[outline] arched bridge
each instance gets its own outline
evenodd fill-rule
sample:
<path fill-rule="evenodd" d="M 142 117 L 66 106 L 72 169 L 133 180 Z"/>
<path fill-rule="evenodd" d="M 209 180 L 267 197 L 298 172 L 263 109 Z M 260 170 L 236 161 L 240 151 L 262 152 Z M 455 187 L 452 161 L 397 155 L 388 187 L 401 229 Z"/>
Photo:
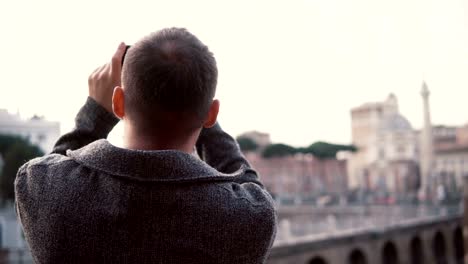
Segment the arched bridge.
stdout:
<path fill-rule="evenodd" d="M 396 223 L 379 226 L 368 226 L 363 222 L 364 228 L 344 230 L 313 235 L 287 238 L 282 233 L 284 228 L 291 229 L 291 225 L 282 223 L 279 232 L 281 238 L 276 241 L 269 257 L 268 264 L 413 264 L 459 264 L 463 263 L 464 248 L 463 243 L 462 217 L 460 213 L 445 215 L 435 215 L 406 219 L 402 219 Z"/>

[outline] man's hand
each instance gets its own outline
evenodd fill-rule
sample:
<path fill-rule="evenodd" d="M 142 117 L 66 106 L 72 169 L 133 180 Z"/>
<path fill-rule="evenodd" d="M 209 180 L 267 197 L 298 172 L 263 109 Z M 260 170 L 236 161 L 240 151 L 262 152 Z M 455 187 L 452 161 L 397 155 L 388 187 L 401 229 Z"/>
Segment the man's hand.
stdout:
<path fill-rule="evenodd" d="M 113 113 L 112 106 L 112 99 L 113 91 L 116 86 L 121 86 L 121 65 L 122 59 L 126 49 L 126 45 L 123 43 L 121 43 L 112 58 L 110 62 L 98 68 L 89 76 L 88 80 L 89 92 L 89 96 L 111 113 Z"/>

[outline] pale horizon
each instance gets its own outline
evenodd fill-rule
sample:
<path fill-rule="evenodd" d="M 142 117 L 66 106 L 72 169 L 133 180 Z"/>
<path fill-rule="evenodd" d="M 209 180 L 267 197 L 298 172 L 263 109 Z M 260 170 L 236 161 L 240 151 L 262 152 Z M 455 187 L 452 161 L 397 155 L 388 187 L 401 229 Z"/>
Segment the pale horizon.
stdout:
<path fill-rule="evenodd" d="M 285 2 L 269 1 L 240 1 L 236 2 L 212 1 L 151 1 L 111 1 L 66 3 L 58 1 L 21 1 L 0 3 L 2 32 L 0 70 L 1 92 L 0 107 L 15 113 L 18 108 L 22 116 L 43 115 L 49 120 L 61 122 L 61 134 L 66 133 L 72 128 L 75 115 L 87 97 L 87 76 L 97 67 L 107 62 L 120 41 L 131 44 L 152 31 L 171 26 L 185 27 L 200 38 L 214 53 L 218 63 L 219 75 L 217 97 L 221 102 L 220 123 L 225 130 L 234 136 L 253 130 L 270 133 L 273 142 L 303 147 L 319 140 L 347 144 L 351 143 L 350 109 L 368 102 L 383 101 L 391 92 L 397 96 L 401 114 L 409 120 L 414 129 L 419 129 L 423 122 L 421 91 L 422 84 L 425 80 L 431 92 L 430 101 L 432 122 L 436 125 L 462 125 L 468 122 L 468 114 L 465 110 L 468 91 L 468 2 L 460 0 L 446 1 L 391 1 L 302 0 Z M 118 141 L 121 134 L 121 126 L 111 136 L 111 141 Z"/>

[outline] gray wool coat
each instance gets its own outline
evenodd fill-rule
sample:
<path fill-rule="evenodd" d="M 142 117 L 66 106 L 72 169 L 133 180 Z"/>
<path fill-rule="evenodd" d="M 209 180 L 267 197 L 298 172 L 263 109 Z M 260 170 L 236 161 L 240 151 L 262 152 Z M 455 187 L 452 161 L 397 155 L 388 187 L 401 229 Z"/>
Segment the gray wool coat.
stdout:
<path fill-rule="evenodd" d="M 264 263 L 276 233 L 276 215 L 272 199 L 240 151 L 236 142 L 217 125 L 212 128 L 203 130 L 196 145 L 199 157 L 175 150 L 149 151 L 123 149 L 112 145 L 105 138 L 119 120 L 89 97 L 76 117 L 74 130 L 60 138 L 51 154 L 29 161 L 19 169 L 15 183 L 16 204 L 18 217 L 21 223 L 35 263 L 247 263 Z"/>

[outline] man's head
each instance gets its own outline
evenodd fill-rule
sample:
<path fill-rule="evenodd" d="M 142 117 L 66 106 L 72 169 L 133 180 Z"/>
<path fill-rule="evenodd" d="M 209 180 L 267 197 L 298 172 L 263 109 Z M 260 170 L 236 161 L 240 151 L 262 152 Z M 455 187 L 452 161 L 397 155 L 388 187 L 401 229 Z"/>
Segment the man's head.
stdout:
<path fill-rule="evenodd" d="M 129 122 L 140 130 L 155 134 L 161 134 L 188 135 L 204 126 L 211 126 L 215 123 L 219 105 L 218 101 L 213 101 L 217 83 L 217 68 L 214 56 L 203 43 L 185 29 L 177 28 L 169 28 L 153 33 L 134 44 L 127 52 L 122 70 L 122 88 L 117 87 L 114 92 L 113 105 L 115 114 Z"/>

